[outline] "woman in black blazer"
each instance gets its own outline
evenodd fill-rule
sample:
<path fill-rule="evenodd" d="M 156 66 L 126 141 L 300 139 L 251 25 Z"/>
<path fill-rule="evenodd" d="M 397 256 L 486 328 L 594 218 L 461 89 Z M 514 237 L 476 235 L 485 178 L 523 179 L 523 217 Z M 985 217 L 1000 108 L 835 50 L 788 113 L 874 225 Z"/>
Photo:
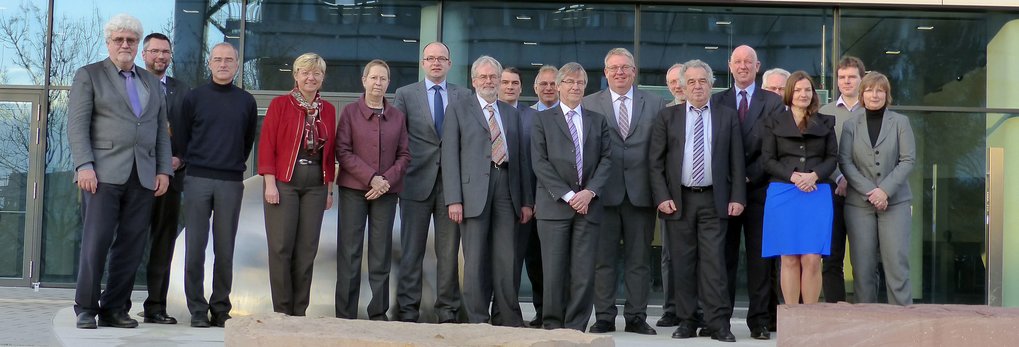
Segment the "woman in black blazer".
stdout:
<path fill-rule="evenodd" d="M 805 71 L 797 71 L 788 78 L 783 100 L 788 109 L 766 119 L 762 131 L 762 154 L 765 170 L 771 177 L 766 200 L 762 248 L 762 257 L 781 256 L 781 286 L 786 305 L 800 303 L 801 293 L 803 303 L 817 303 L 821 288 L 821 256 L 829 254 L 833 207 L 829 177 L 835 169 L 837 161 L 837 143 L 834 131 L 835 117 L 818 113 L 820 103 L 813 81 Z"/>

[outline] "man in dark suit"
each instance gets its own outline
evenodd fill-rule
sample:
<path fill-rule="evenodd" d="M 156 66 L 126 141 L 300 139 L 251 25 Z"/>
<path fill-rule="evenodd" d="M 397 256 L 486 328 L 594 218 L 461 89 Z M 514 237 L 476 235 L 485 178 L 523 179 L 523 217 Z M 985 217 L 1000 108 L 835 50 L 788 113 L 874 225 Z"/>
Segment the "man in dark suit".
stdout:
<path fill-rule="evenodd" d="M 436 298 L 434 309 L 438 323 L 455 322 L 460 308 L 460 295 L 458 261 L 460 235 L 458 227 L 450 220 L 443 193 L 443 184 L 440 173 L 440 150 L 446 106 L 471 97 L 468 91 L 446 81 L 451 62 L 448 48 L 440 42 L 432 42 L 424 47 L 420 68 L 426 72 L 426 79 L 397 89 L 393 104 L 406 115 L 411 159 L 404 180 L 405 186 L 400 196 L 402 258 L 398 262 L 399 276 L 397 291 L 398 310 L 395 319 L 402 321 L 417 322 L 422 298 L 422 267 L 429 230 L 429 222 L 434 221 L 434 244 L 436 256 Z"/>
<path fill-rule="evenodd" d="M 775 94 L 762 89 L 755 81 L 760 65 L 756 53 L 750 46 L 742 45 L 733 50 L 729 65 L 730 71 L 734 79 L 733 87 L 712 96 L 712 103 L 717 107 L 736 108 L 743 139 L 748 204 L 742 216 L 730 219 L 728 226 L 725 257 L 729 283 L 735 284 L 738 265 L 741 236 L 746 250 L 749 305 L 747 320 L 753 339 L 770 339 L 769 326 L 774 324 L 778 298 L 773 286 L 774 260 L 761 258 L 764 202 L 769 178 L 764 171 L 761 155 L 761 139 L 759 134 L 765 118 L 784 110 L 782 99 Z M 735 285 L 729 287 L 730 306 L 735 303 Z"/>
<path fill-rule="evenodd" d="M 535 227 L 535 221 L 532 217 L 528 220 L 521 219 L 517 226 L 516 253 L 516 263 L 514 269 L 514 283 L 519 292 L 522 268 L 526 262 L 526 269 L 532 292 L 532 303 L 537 314 L 527 325 L 536 328 L 542 326 L 541 314 L 542 310 L 542 278 L 539 236 Z M 535 176 L 531 168 L 530 153 L 530 136 L 533 125 L 533 120 L 537 115 L 538 111 L 533 108 L 518 102 L 522 87 L 519 69 L 513 67 L 508 67 L 503 69 L 501 77 L 501 85 L 498 92 L 500 100 L 516 108 L 519 113 L 521 136 L 521 152 L 527 159 L 522 163 L 523 169 L 522 177 L 525 188 L 522 193 L 533 202 L 535 194 Z M 497 306 L 493 306 L 493 322 L 497 322 L 498 315 Z"/>
<path fill-rule="evenodd" d="M 727 278 L 723 275 L 724 263 L 725 228 L 729 218 L 742 214 L 745 203 L 745 182 L 739 178 L 745 178 L 740 130 L 736 114 L 730 109 L 708 102 L 713 78 L 710 67 L 699 59 L 684 63 L 681 73 L 687 102 L 660 111 L 652 130 L 649 149 L 650 177 L 655 202 L 666 220 L 666 229 L 670 236 L 670 248 L 677 303 L 677 314 L 682 321 L 673 334 L 672 338 L 689 338 L 695 336 L 694 316 L 698 295 L 703 306 L 708 335 L 718 341 L 735 342 L 729 323 L 732 313 L 732 307 L 726 298 Z"/>
<path fill-rule="evenodd" d="M 514 278 L 516 270 L 516 225 L 521 220 L 531 218 L 533 201 L 523 196 L 523 164 L 528 158 L 521 153 L 519 117 L 516 108 L 497 100 L 502 68 L 501 63 L 489 56 L 481 56 L 472 64 L 471 75 L 476 97 L 462 99 L 448 108 L 443 131 L 444 145 L 441 149 L 441 167 L 445 199 L 449 212 L 448 217 L 463 228 L 464 275 L 463 296 L 464 307 L 470 323 L 489 323 L 489 304 L 498 308 L 498 325 L 517 327 L 523 326 Z"/>
<path fill-rule="evenodd" d="M 654 336 L 657 332 L 645 321 L 651 282 L 650 260 L 656 212 L 651 197 L 651 190 L 648 178 L 648 140 L 655 115 L 662 109 L 664 101 L 658 96 L 638 90 L 634 86 L 637 70 L 632 54 L 624 48 L 616 48 L 609 51 L 604 60 L 604 75 L 608 82 L 609 88 L 584 97 L 583 104 L 585 109 L 605 116 L 610 128 L 612 143 L 612 168 L 609 181 L 615 183 L 605 187 L 599 199 L 605 208 L 598 243 L 595 272 L 595 308 L 596 322 L 589 328 L 592 333 L 614 332 L 617 309 L 615 304 L 618 276 L 616 268 L 621 240 L 623 251 L 623 275 L 626 297 L 624 309 L 625 331 Z"/>
<path fill-rule="evenodd" d="M 166 105 L 157 78 L 133 64 L 143 29 L 140 20 L 122 13 L 113 17 L 103 27 L 109 58 L 78 69 L 73 81 L 68 108 L 67 134 L 76 173 L 75 180 L 82 191 L 82 207 L 83 227 L 74 309 L 77 318 L 76 327 L 80 329 L 95 329 L 97 325 L 130 328 L 137 327 L 137 321 L 129 317 L 130 299 L 136 272 L 142 258 L 154 196 L 162 196 L 169 186 L 171 147 L 167 125 Z M 110 260 L 106 288 L 101 292 L 101 283 L 108 255 Z"/>
<path fill-rule="evenodd" d="M 169 284 L 170 267 L 176 239 L 180 230 L 178 225 L 184 173 L 181 153 L 185 144 L 173 135 L 173 129 L 181 127 L 181 107 L 184 97 L 189 89 L 185 84 L 165 74 L 172 60 L 172 51 L 170 39 L 161 33 L 151 33 L 144 38 L 142 57 L 148 71 L 154 74 L 161 86 L 160 90 L 165 97 L 172 150 L 171 164 L 174 174 L 166 194 L 156 198 L 153 208 L 150 229 L 149 259 L 147 265 L 147 282 L 148 296 L 144 303 L 143 319 L 145 323 L 176 324 L 178 320 L 166 314 L 166 301 Z"/>
<path fill-rule="evenodd" d="M 569 328 L 585 332 L 592 310 L 595 254 L 597 247 L 597 236 L 603 208 L 599 196 L 608 182 L 611 170 L 611 147 L 610 130 L 604 116 L 584 109 L 580 106 L 588 76 L 581 65 L 572 62 L 564 65 L 557 73 L 556 84 L 559 91 L 560 105 L 541 112 L 535 119 L 531 137 L 532 165 L 537 178 L 535 204 L 538 232 L 541 239 L 544 282 L 543 324 L 546 329 Z"/>

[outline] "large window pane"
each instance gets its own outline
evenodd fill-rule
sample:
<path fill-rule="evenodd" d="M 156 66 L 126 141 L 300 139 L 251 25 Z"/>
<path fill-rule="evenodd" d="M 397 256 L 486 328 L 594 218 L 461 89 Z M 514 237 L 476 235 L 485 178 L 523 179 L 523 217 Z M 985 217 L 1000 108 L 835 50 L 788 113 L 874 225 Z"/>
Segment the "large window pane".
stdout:
<path fill-rule="evenodd" d="M 251 89 L 274 90 L 289 90 L 294 87 L 291 65 L 296 57 L 307 52 L 314 52 L 326 59 L 328 66 L 323 91 L 340 92 L 363 92 L 360 77 L 363 66 L 372 59 L 384 59 L 391 68 L 392 89 L 418 80 L 418 43 L 422 27 L 422 7 L 435 4 L 427 1 L 386 0 L 371 1 L 264 0 L 251 2 L 247 11 L 245 46 L 246 87 Z"/>
<path fill-rule="evenodd" d="M 33 102 L 1 101 L 0 106 L 0 277 L 19 278 L 23 276 L 23 263 L 25 239 L 26 197 L 28 182 L 30 131 L 29 131 L 33 113 Z"/>
<path fill-rule="evenodd" d="M 69 92 L 64 89 L 50 92 L 50 111 L 47 116 L 48 127 L 46 134 L 47 141 L 43 201 L 44 205 L 42 229 L 42 257 L 41 278 L 42 282 L 56 282 L 73 283 L 76 279 L 81 236 L 81 195 L 73 180 L 74 169 L 66 134 L 67 106 Z"/>
<path fill-rule="evenodd" d="M 46 35 L 48 2 L 41 0 L 28 1 L 24 0 L 0 0 L 0 85 L 42 85 L 44 81 L 45 43 Z"/>
<path fill-rule="evenodd" d="M 826 49 L 831 47 L 832 17 L 830 9 L 674 6 L 650 5 L 641 7 L 641 22 L 639 62 L 640 68 L 639 84 L 662 86 L 663 93 L 671 100 L 671 95 L 664 89 L 666 72 L 673 64 L 695 59 L 703 60 L 713 68 L 716 79 L 715 87 L 726 88 L 732 85 L 727 63 L 732 50 L 737 46 L 746 44 L 754 48 L 761 63 L 760 73 L 777 66 L 790 71 L 803 70 L 812 76 L 823 90 L 828 83 L 827 76 L 831 69 L 826 63 Z"/>
<path fill-rule="evenodd" d="M 444 42 L 450 47 L 454 66 L 448 80 L 469 87 L 469 69 L 472 62 L 480 56 L 489 55 L 500 61 L 503 66 L 515 66 L 521 69 L 523 86 L 530 86 L 540 66 L 544 64 L 559 66 L 572 61 L 582 64 L 588 72 L 587 94 L 606 88 L 607 84 L 601 71 L 605 54 L 612 48 L 621 47 L 633 50 L 635 23 L 635 5 L 543 3 L 539 2 L 521 3 L 466 1 L 446 1 L 444 5 L 442 30 Z M 533 88 L 523 87 L 523 96 L 535 97 Z"/>

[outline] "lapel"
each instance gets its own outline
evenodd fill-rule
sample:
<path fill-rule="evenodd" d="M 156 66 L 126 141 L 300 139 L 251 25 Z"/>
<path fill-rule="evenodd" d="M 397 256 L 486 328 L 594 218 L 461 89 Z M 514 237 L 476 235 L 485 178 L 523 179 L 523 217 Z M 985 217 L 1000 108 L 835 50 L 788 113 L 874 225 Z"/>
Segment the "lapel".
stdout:
<path fill-rule="evenodd" d="M 881 145 L 884 140 L 888 137 L 888 134 L 894 129 L 891 129 L 891 116 L 886 109 L 882 117 L 882 125 L 879 134 L 878 138 L 874 146 L 876 148 Z M 866 119 L 866 114 L 861 118 Z"/>
<path fill-rule="evenodd" d="M 630 134 L 633 134 L 637 124 L 639 124 L 640 119 L 643 114 L 643 108 L 645 105 L 645 93 L 638 91 L 635 85 L 632 90 L 634 90 L 633 95 L 632 111 L 630 123 Z"/>
<path fill-rule="evenodd" d="M 125 80 L 120 74 L 117 66 L 108 58 L 104 61 L 104 65 L 107 77 L 119 96 L 120 96 L 127 111 L 133 116 L 132 106 L 126 89 Z"/>
<path fill-rule="evenodd" d="M 755 85 L 752 96 L 750 96 L 750 103 L 745 122 L 750 127 L 746 127 L 743 129 L 753 129 L 756 123 L 762 116 L 765 101 L 763 92 L 768 92 L 760 89 L 760 84 L 755 82 Z M 738 105 L 736 109 L 738 111 Z M 735 88 L 733 90 L 735 93 Z M 737 118 L 738 120 L 738 113 Z"/>
<path fill-rule="evenodd" d="M 606 88 L 600 92 L 601 94 L 596 99 L 597 107 L 605 112 L 604 116 L 606 117 L 608 123 L 613 130 L 617 135 L 619 130 L 614 107 L 613 106 L 612 94 L 610 89 Z"/>
<path fill-rule="evenodd" d="M 565 119 L 565 115 L 562 112 L 561 108 L 555 107 L 552 114 L 553 116 L 553 121 L 558 125 L 560 129 L 563 133 L 568 142 L 572 142 L 572 137 Z"/>
<path fill-rule="evenodd" d="M 856 142 L 855 147 L 862 148 L 865 152 L 873 150 L 876 146 L 871 146 L 867 125 L 866 115 L 862 113 L 857 119 L 855 126 L 855 136 L 854 141 Z M 880 133 L 879 135 L 879 142 L 880 140 Z M 882 133 L 884 130 L 882 128 Z"/>
<path fill-rule="evenodd" d="M 709 114 L 711 118 L 710 120 L 712 128 L 711 133 L 712 138 L 711 141 L 711 147 L 708 149 L 713 151 L 713 150 L 718 147 L 718 143 L 723 136 L 719 135 L 722 130 L 721 120 L 724 112 L 726 112 L 724 108 L 717 108 L 718 112 L 711 108 L 714 106 L 709 106 Z M 712 159 L 719 156 L 712 155 Z M 685 130 L 685 123 L 684 125 L 684 132 Z M 684 120 L 686 118 L 684 114 Z"/>
<path fill-rule="evenodd" d="M 686 133 L 686 113 L 689 107 L 688 103 L 684 102 L 679 105 L 674 112 L 673 117 L 675 118 L 673 124 L 675 124 L 672 129 L 667 129 L 669 136 L 674 136 L 678 142 L 677 148 L 681 158 L 685 151 Z M 682 159 L 679 163 L 680 167 L 682 164 Z"/>
<path fill-rule="evenodd" d="M 794 117 L 792 111 L 786 110 L 776 117 L 778 118 L 774 120 L 778 122 L 777 126 L 774 130 L 776 135 L 784 137 L 802 137 L 802 135 L 794 121 Z"/>
<path fill-rule="evenodd" d="M 476 94 L 474 94 L 470 101 L 464 101 L 472 107 L 468 107 L 472 115 L 471 117 L 478 121 L 478 123 L 484 131 L 490 138 L 491 132 L 489 127 L 488 118 L 489 117 L 488 112 L 481 107 L 480 103 L 475 102 L 476 98 Z"/>
<path fill-rule="evenodd" d="M 593 129 L 592 123 L 594 122 L 593 118 L 590 114 L 591 111 L 581 108 L 581 115 L 583 131 L 583 136 L 581 139 L 586 154 L 587 152 L 587 145 L 592 142 L 590 140 L 592 135 Z"/>
<path fill-rule="evenodd" d="M 421 121 L 431 125 L 426 133 L 432 136 L 432 141 L 438 143 L 440 139 L 434 125 L 434 120 L 431 107 L 429 107 L 428 92 L 424 80 L 418 82 L 413 94 L 417 100 L 417 104 L 422 106 L 422 108 L 426 109 L 425 112 L 409 112 L 407 113 L 417 114 L 426 119 L 421 119 Z M 447 91 L 448 95 L 453 95 Z M 449 86 L 447 82 L 447 87 Z"/>

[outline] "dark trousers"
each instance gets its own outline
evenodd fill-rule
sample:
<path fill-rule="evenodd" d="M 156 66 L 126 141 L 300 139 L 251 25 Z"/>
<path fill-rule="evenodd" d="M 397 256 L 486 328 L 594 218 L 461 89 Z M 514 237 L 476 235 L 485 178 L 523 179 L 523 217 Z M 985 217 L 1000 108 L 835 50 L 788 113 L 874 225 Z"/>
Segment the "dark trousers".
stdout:
<path fill-rule="evenodd" d="M 232 307 L 229 298 L 232 285 L 233 254 L 243 191 L 243 183 L 239 181 L 230 181 L 191 176 L 187 176 L 184 182 L 185 236 L 185 274 L 184 283 L 186 300 L 189 311 L 193 314 L 204 314 L 210 311 L 215 315 L 228 314 Z M 210 218 L 214 258 L 212 288 L 211 296 L 207 302 L 204 293 L 205 260 L 210 231 Z M 216 218 L 211 218 L 214 211 Z"/>
<path fill-rule="evenodd" d="M 420 304 L 422 299 L 422 269 L 429 232 L 429 225 L 434 221 L 434 246 L 436 257 L 436 299 L 434 310 L 439 322 L 456 320 L 460 306 L 459 261 L 460 228 L 448 218 L 448 212 L 442 192 L 441 178 L 436 183 L 430 196 L 421 202 L 407 199 L 400 199 L 402 256 L 399 262 L 399 279 L 397 289 L 398 321 L 418 321 Z M 405 184 L 421 184 L 418 182 L 405 182 Z"/>
<path fill-rule="evenodd" d="M 614 322 L 617 314 L 616 299 L 617 285 L 619 276 L 616 265 L 619 258 L 620 242 L 622 240 L 623 277 L 625 289 L 624 317 L 628 323 L 633 320 L 645 321 L 651 283 L 650 262 L 656 209 L 648 207 L 633 206 L 625 194 L 622 203 L 617 206 L 605 206 L 598 238 L 598 247 L 595 268 L 595 280 L 594 303 L 597 320 Z"/>
<path fill-rule="evenodd" d="M 148 295 L 144 303 L 144 310 L 146 314 L 165 313 L 166 309 L 166 302 L 169 284 L 171 263 L 177 237 L 180 231 L 179 224 L 179 217 L 181 197 L 181 193 L 178 189 L 171 185 L 164 195 L 155 198 L 151 216 L 149 243 L 149 255 L 146 280 Z"/>
<path fill-rule="evenodd" d="M 516 237 L 516 260 L 514 276 L 514 282 L 518 292 L 521 286 L 523 269 L 526 269 L 527 277 L 531 284 L 532 298 L 532 303 L 535 309 L 536 317 L 540 319 L 543 305 L 542 300 L 542 267 L 540 239 L 537 233 L 536 222 L 533 218 L 529 223 L 517 224 Z M 497 315 L 496 314 L 493 306 L 493 316 Z"/>
<path fill-rule="evenodd" d="M 523 325 L 514 278 L 516 271 L 516 233 L 517 215 L 510 194 L 509 174 L 505 168 L 491 167 L 489 176 L 488 199 L 484 208 L 479 216 L 464 219 L 462 226 L 462 238 L 464 257 L 464 271 L 463 300 L 469 323 L 489 323 L 489 306 L 497 307 L 498 319 L 491 319 L 500 325 L 518 327 Z"/>
<path fill-rule="evenodd" d="M 684 321 L 692 323 L 696 321 L 695 314 L 699 298 L 704 312 L 704 319 L 707 327 L 715 330 L 730 327 L 729 321 L 732 315 L 732 307 L 726 297 L 728 283 L 723 271 L 725 269 L 724 254 L 726 238 L 725 232 L 726 220 L 720 219 L 714 203 L 713 192 L 709 190 L 699 192 L 683 189 L 680 207 L 681 219 L 666 221 L 667 232 L 671 234 L 669 238 L 678 317 Z"/>
<path fill-rule="evenodd" d="M 542 245 L 543 275 L 543 324 L 545 329 L 567 328 L 585 332 L 593 310 L 594 274 L 595 252 L 597 248 L 597 236 L 599 225 L 588 220 L 584 215 L 576 214 L 573 218 L 566 220 L 537 220 L 537 226 Z"/>
<path fill-rule="evenodd" d="M 836 195 L 834 197 L 833 225 L 831 242 L 830 255 L 823 259 L 822 274 L 822 286 L 825 302 L 834 303 L 842 301 L 846 301 L 846 296 L 844 274 L 844 261 L 846 250 L 847 237 L 844 211 L 845 205 L 845 197 Z"/>
<path fill-rule="evenodd" d="M 135 169 L 124 184 L 98 183 L 96 193 L 82 192 L 82 207 L 83 227 L 74 308 L 76 314 L 104 315 L 119 312 L 127 312 L 131 306 L 130 298 L 138 268 L 144 251 L 147 232 L 154 199 L 152 190 L 147 189 L 141 185 Z M 107 256 L 109 256 L 108 273 L 106 289 L 101 292 L 101 282 L 104 271 L 107 267 Z"/>
<path fill-rule="evenodd" d="M 674 276 L 671 270 L 671 256 L 670 247 L 671 239 L 670 235 L 667 231 L 665 220 L 661 218 L 661 222 L 659 227 L 662 241 L 661 262 L 661 270 L 664 298 L 663 313 L 676 315 L 676 302 L 674 282 Z"/>
<path fill-rule="evenodd" d="M 340 187 L 339 192 L 338 253 L 337 260 L 337 279 L 335 291 L 335 313 L 338 318 L 356 319 L 361 285 L 362 255 L 365 242 L 365 224 L 367 218 L 368 279 L 372 297 L 367 307 L 368 318 L 374 320 L 388 320 L 386 314 L 389 308 L 389 286 L 392 252 L 392 234 L 398 197 L 395 193 L 385 194 L 374 200 L 368 200 L 364 197 L 367 191 Z"/>
<path fill-rule="evenodd" d="M 274 312 L 297 316 L 304 316 L 309 305 L 314 262 L 319 246 L 322 222 L 328 195 L 328 188 L 323 182 L 321 165 L 296 165 L 290 182 L 275 181 L 279 195 L 279 204 L 268 204 L 263 201 L 268 251 L 269 278 L 273 308 Z"/>
<path fill-rule="evenodd" d="M 753 188 L 747 187 L 754 190 L 748 194 L 748 203 L 741 216 L 729 218 L 727 230 L 725 251 L 726 269 L 730 286 L 728 290 L 730 306 L 734 306 L 736 291 L 735 287 L 740 255 L 740 241 L 744 241 L 745 255 L 747 264 L 746 269 L 749 303 L 747 318 L 747 324 L 750 328 L 761 327 L 766 327 L 772 320 L 778 301 L 773 285 L 774 259 L 761 257 L 763 233 L 764 205 L 764 199 L 766 187 Z"/>

